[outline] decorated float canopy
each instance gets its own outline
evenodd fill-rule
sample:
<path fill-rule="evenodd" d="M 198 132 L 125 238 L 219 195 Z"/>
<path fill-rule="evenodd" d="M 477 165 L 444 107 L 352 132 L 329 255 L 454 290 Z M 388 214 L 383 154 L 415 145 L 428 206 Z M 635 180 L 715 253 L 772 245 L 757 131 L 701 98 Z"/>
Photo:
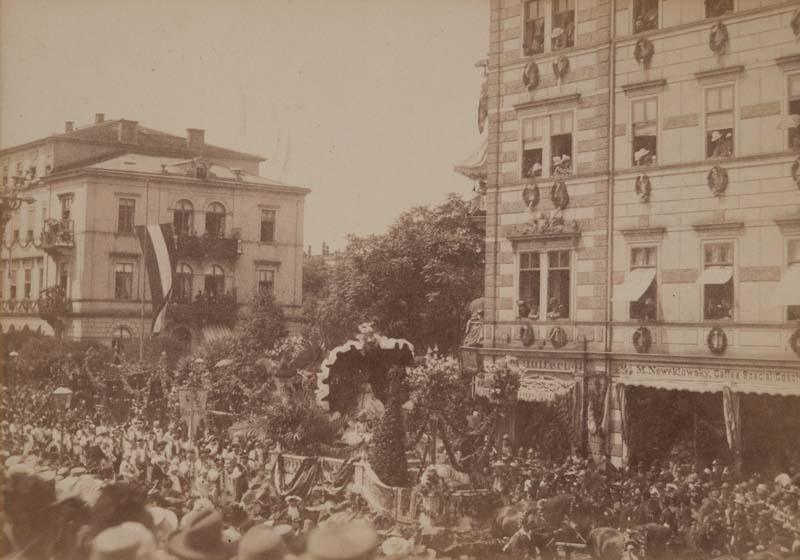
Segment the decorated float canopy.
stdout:
<path fill-rule="evenodd" d="M 320 370 L 317 374 L 316 400 L 321 407 L 332 411 L 345 412 L 355 407 L 362 384 L 369 384 L 376 397 L 383 402 L 386 391 L 386 374 L 392 366 L 411 366 L 414 359 L 414 347 L 408 340 L 391 338 L 374 333 L 369 326 L 362 326 L 360 336 L 333 349 L 322 363 Z"/>

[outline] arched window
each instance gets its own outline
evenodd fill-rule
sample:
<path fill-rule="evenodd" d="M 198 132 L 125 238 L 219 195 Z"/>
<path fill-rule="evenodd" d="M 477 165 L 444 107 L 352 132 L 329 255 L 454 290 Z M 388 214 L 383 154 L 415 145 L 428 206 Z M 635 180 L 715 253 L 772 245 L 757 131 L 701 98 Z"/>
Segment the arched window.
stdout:
<path fill-rule="evenodd" d="M 187 263 L 179 263 L 177 267 L 173 293 L 175 301 L 181 303 L 188 303 L 192 301 L 193 291 L 193 270 Z"/>
<path fill-rule="evenodd" d="M 113 350 L 120 353 L 128 343 L 129 344 L 132 339 L 132 334 L 130 329 L 124 326 L 119 326 L 113 331 L 111 345 Z"/>
<path fill-rule="evenodd" d="M 187 200 L 180 200 L 175 205 L 173 213 L 173 225 L 175 235 L 190 235 L 193 230 L 193 220 L 194 212 L 192 203 Z"/>
<path fill-rule="evenodd" d="M 216 201 L 208 206 L 206 213 L 205 231 L 208 236 L 219 238 L 224 237 L 225 229 L 225 207 Z"/>
<path fill-rule="evenodd" d="M 204 284 L 205 294 L 211 301 L 220 300 L 225 293 L 225 273 L 223 267 L 216 265 L 212 265 L 206 272 Z"/>

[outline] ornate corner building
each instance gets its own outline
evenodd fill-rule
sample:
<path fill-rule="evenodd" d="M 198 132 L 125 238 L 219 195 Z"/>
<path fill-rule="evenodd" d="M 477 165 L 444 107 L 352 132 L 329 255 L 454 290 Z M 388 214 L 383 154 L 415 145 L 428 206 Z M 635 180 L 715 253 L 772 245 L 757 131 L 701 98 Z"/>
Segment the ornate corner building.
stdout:
<path fill-rule="evenodd" d="M 177 264 L 171 300 L 167 308 L 167 327 L 189 346 L 226 332 L 240 311 L 259 293 L 272 292 L 292 323 L 298 323 L 302 296 L 303 228 L 304 197 L 311 191 L 259 176 L 261 157 L 207 144 L 203 129 L 188 129 L 186 138 L 147 128 L 129 120 L 107 120 L 99 113 L 91 126 L 76 128 L 68 121 L 64 132 L 0 151 L 3 191 L 25 199 L 5 225 L 0 257 L 0 322 L 4 331 L 28 328 L 72 338 L 114 344 L 148 334 L 153 311 L 135 225 L 171 223 L 175 235 Z"/>
<path fill-rule="evenodd" d="M 687 451 L 701 462 L 718 455 L 737 465 L 781 464 L 780 438 L 800 421 L 800 53 L 800 3 L 780 0 L 491 0 L 489 49 L 482 107 L 487 119 L 484 148 L 455 170 L 483 184 L 486 230 L 486 271 L 482 341 L 463 349 L 465 364 L 477 371 L 497 356 L 514 355 L 529 370 L 506 428 L 526 447 L 535 423 L 547 417 L 534 408 L 566 397 L 572 426 L 562 426 L 565 435 L 578 424 L 581 428 L 571 442 L 572 451 L 607 456 L 618 463 L 648 461 Z"/>

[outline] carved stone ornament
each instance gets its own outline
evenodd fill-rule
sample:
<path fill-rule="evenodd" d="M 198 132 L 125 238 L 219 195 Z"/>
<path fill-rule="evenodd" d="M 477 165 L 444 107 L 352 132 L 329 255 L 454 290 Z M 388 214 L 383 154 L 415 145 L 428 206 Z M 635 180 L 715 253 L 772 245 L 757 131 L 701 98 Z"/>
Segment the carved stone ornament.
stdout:
<path fill-rule="evenodd" d="M 649 329 L 643 326 L 638 328 L 637 328 L 632 337 L 632 341 L 635 348 L 638 353 L 647 353 L 652 345 L 652 336 Z"/>
<path fill-rule="evenodd" d="M 569 204 L 569 196 L 566 185 L 563 181 L 556 181 L 551 188 L 551 200 L 553 204 L 557 209 L 562 210 Z"/>
<path fill-rule="evenodd" d="M 522 197 L 525 204 L 527 208 L 531 210 L 536 207 L 540 199 L 540 191 L 538 185 L 534 185 L 530 186 L 526 186 L 522 192 Z"/>
<path fill-rule="evenodd" d="M 727 188 L 728 184 L 728 174 L 726 170 L 719 166 L 715 166 L 708 172 L 707 181 L 708 185 L 713 195 L 719 197 L 723 195 Z"/>
<path fill-rule="evenodd" d="M 791 175 L 796 184 L 799 189 L 800 187 L 800 156 L 798 156 L 792 165 L 791 170 Z"/>
<path fill-rule="evenodd" d="M 529 222 L 517 225 L 509 231 L 508 237 L 519 237 L 565 233 L 577 233 L 579 229 L 577 221 L 573 220 L 569 222 L 565 221 L 561 212 L 554 212 L 552 216 L 548 213 L 544 212 L 540 212 L 538 216 L 534 218 Z"/>
<path fill-rule="evenodd" d="M 637 176 L 635 184 L 635 190 L 640 202 L 645 203 L 650 200 L 651 186 L 651 182 L 647 174 L 642 174 Z"/>
<path fill-rule="evenodd" d="M 800 39 L 800 7 L 793 12 L 790 22 L 790 26 L 796 38 Z"/>
<path fill-rule="evenodd" d="M 707 338 L 707 344 L 710 351 L 715 355 L 721 355 L 726 351 L 728 344 L 727 337 L 722 328 L 715 326 L 709 332 Z"/>
<path fill-rule="evenodd" d="M 559 327 L 553 327 L 549 333 L 548 338 L 555 349 L 559 349 L 565 346 L 567 342 L 567 336 L 563 328 Z"/>
<path fill-rule="evenodd" d="M 642 37 L 637 40 L 634 50 L 634 57 L 638 63 L 644 66 L 649 66 L 655 51 L 653 44 L 647 37 Z"/>
<path fill-rule="evenodd" d="M 792 335 L 790 338 L 790 344 L 793 351 L 800 357 L 800 328 L 798 328 Z"/>
<path fill-rule="evenodd" d="M 721 20 L 712 26 L 709 36 L 709 47 L 711 51 L 718 55 L 723 55 L 729 42 L 729 36 L 727 27 Z"/>
<path fill-rule="evenodd" d="M 568 73 L 570 65 L 568 57 L 562 55 L 554 61 L 552 65 L 554 73 L 557 79 L 561 79 Z"/>
<path fill-rule="evenodd" d="M 520 336 L 522 344 L 526 347 L 530 347 L 535 341 L 535 336 L 533 327 L 529 325 L 523 325 L 521 328 Z"/>
<path fill-rule="evenodd" d="M 539 84 L 539 71 L 538 66 L 535 61 L 528 62 L 523 71 L 522 80 L 528 91 L 531 91 L 537 88 Z"/>

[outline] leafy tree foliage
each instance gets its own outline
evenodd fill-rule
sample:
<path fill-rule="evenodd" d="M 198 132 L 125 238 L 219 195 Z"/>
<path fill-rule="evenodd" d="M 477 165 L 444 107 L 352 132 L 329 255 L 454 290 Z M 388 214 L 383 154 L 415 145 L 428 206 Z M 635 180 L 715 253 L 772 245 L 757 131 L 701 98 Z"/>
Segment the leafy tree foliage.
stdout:
<path fill-rule="evenodd" d="M 405 432 L 402 407 L 403 394 L 404 369 L 399 367 L 392 367 L 388 373 L 389 381 L 389 391 L 384 415 L 374 439 L 374 445 L 370 462 L 377 475 L 383 483 L 392 486 L 407 486 L 409 482 L 409 475 L 406 455 Z"/>
<path fill-rule="evenodd" d="M 378 330 L 390 336 L 406 338 L 420 348 L 437 346 L 442 350 L 453 349 L 460 344 L 467 315 L 467 304 L 482 292 L 483 264 L 483 234 L 469 222 L 469 204 L 456 195 L 450 195 L 441 205 L 416 207 L 402 213 L 385 234 L 349 238 L 347 247 L 336 265 L 326 269 L 324 285 L 317 294 L 311 294 L 306 309 L 309 326 L 317 331 L 328 348 L 342 343 L 358 324 L 371 321 Z M 309 283 L 320 277 L 315 270 L 307 273 Z"/>

